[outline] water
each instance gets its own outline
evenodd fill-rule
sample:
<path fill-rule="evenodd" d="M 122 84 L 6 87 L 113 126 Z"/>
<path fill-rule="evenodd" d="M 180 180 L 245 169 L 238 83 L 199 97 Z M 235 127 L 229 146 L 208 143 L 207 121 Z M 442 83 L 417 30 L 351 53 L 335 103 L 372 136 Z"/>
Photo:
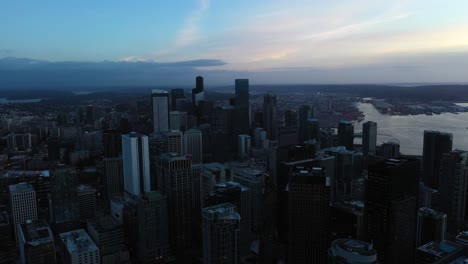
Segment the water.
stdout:
<path fill-rule="evenodd" d="M 42 101 L 44 99 L 20 99 L 16 100 L 16 99 L 11 100 L 6 98 L 0 98 L 0 104 L 20 103 L 37 103 Z"/>
<path fill-rule="evenodd" d="M 373 121 L 377 122 L 378 134 L 377 140 L 379 144 L 397 138 L 400 142 L 400 150 L 403 154 L 412 155 L 422 155 L 423 143 L 423 134 L 424 130 L 432 130 L 444 132 L 448 132 L 453 134 L 453 148 L 468 150 L 468 113 L 461 113 L 457 114 L 447 113 L 429 116 L 425 115 L 401 116 L 382 115 L 372 104 L 366 103 L 360 103 L 357 108 L 365 114 L 365 121 L 359 122 L 355 125 L 356 132 L 362 132 L 362 123 L 369 121 Z"/>

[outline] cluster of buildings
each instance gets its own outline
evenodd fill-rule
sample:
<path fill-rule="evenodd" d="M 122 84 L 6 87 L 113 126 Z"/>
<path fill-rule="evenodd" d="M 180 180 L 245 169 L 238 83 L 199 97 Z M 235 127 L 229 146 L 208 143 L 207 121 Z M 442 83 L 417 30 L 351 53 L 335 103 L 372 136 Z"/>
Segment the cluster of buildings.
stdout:
<path fill-rule="evenodd" d="M 0 263 L 142 263 L 452 263 L 468 262 L 467 215 L 466 210 L 468 151 L 452 150 L 452 134 L 425 130 L 423 155 L 419 157 L 401 155 L 397 141 L 377 145 L 377 122 L 363 123 L 362 136 L 354 133 L 355 122 L 343 120 L 333 128 L 321 126 L 320 106 L 304 105 L 280 113 L 277 97 L 274 93 L 265 93 L 262 108 L 252 109 L 248 79 L 235 79 L 235 97 L 228 99 L 213 100 L 205 93 L 203 79 L 200 75 L 196 80 L 196 87 L 187 94 L 184 89 L 153 90 L 146 107 L 131 103 L 127 108 L 96 110 L 94 106 L 86 106 L 71 117 L 57 112 L 54 119 L 46 118 L 47 124 L 45 136 L 26 126 L 22 130 L 30 133 L 14 133 L 7 127 L 4 155 L 0 177 Z"/>

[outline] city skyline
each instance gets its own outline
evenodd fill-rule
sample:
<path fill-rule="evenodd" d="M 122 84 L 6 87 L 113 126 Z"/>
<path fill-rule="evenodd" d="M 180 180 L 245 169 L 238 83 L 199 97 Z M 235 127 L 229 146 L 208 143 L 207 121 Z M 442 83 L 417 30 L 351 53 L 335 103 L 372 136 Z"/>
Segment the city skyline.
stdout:
<path fill-rule="evenodd" d="M 211 85 L 227 85 L 234 78 L 251 78 L 252 84 L 291 83 L 427 83 L 468 82 L 468 78 L 462 69 L 468 66 L 468 39 L 464 33 L 468 31 L 468 19 L 463 12 L 468 6 L 465 1 L 451 1 L 450 5 L 429 1 L 414 0 L 380 1 L 355 0 L 346 2 L 312 3 L 301 0 L 290 2 L 272 1 L 267 4 L 245 1 L 227 2 L 199 0 L 162 2 L 142 1 L 137 6 L 118 1 L 110 4 L 85 1 L 74 4 L 51 1 L 47 3 L 28 3 L 13 1 L 5 3 L 0 12 L 0 34 L 7 37 L 0 45 L 0 76 L 6 77 L 0 88 L 21 78 L 35 76 L 37 82 L 47 85 L 49 76 L 78 75 L 100 77 L 94 82 L 81 84 L 101 86 L 118 83 L 139 85 L 156 83 L 162 85 L 189 85 L 192 75 L 201 74 L 210 80 Z M 126 78 L 116 77 L 125 72 Z"/>

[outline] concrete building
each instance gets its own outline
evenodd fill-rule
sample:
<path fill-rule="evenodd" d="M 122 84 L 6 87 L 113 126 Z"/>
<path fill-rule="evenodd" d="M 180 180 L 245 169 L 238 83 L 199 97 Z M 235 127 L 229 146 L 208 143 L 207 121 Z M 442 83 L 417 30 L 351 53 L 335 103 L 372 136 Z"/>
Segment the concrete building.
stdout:
<path fill-rule="evenodd" d="M 165 133 L 166 137 L 166 151 L 169 153 L 174 153 L 183 154 L 183 134 L 181 131 L 177 130 L 171 130 Z"/>
<path fill-rule="evenodd" d="M 18 240 L 21 262 L 26 264 L 35 263 L 51 264 L 56 263 L 56 256 L 54 239 L 52 231 L 44 220 L 37 220 L 33 221 L 27 220 L 26 223 L 20 224 L 18 230 Z"/>
<path fill-rule="evenodd" d="M 154 89 L 153 88 L 151 97 L 152 101 L 153 125 L 154 129 L 153 130 L 154 133 L 163 132 L 169 130 L 169 96 L 167 91 Z"/>
<path fill-rule="evenodd" d="M 241 217 L 236 211 L 235 205 L 228 203 L 202 208 L 203 226 L 203 264 L 220 263 L 234 264 L 239 263 L 240 258 L 239 251 L 239 243 L 240 225 Z"/>
<path fill-rule="evenodd" d="M 36 193 L 32 185 L 29 183 L 24 182 L 19 184 L 9 185 L 10 201 L 10 205 L 12 216 L 12 220 L 13 228 L 15 235 L 17 243 L 18 241 L 18 225 L 24 223 L 28 220 L 32 221 L 37 220 L 37 212 L 36 197 Z"/>
<path fill-rule="evenodd" d="M 332 242 L 328 253 L 329 259 L 328 264 L 349 264 L 353 263 L 366 264 L 377 264 L 377 252 L 373 249 L 373 245 L 362 241 L 350 239 L 337 239 Z"/>
<path fill-rule="evenodd" d="M 77 199 L 79 207 L 80 215 L 80 220 L 83 221 L 93 218 L 96 216 L 96 189 L 88 185 L 80 185 L 77 189 Z"/>
<path fill-rule="evenodd" d="M 122 155 L 123 163 L 124 187 L 125 191 L 137 196 L 142 193 L 147 192 L 151 190 L 150 168 L 149 155 L 149 150 L 148 137 L 134 132 L 128 134 L 122 135 L 122 147 L 123 151 Z"/>
<path fill-rule="evenodd" d="M 83 228 L 78 230 L 70 231 L 71 232 L 60 233 L 59 236 L 64 247 L 65 251 L 64 263 L 71 264 L 100 264 L 100 258 L 99 249 Z"/>

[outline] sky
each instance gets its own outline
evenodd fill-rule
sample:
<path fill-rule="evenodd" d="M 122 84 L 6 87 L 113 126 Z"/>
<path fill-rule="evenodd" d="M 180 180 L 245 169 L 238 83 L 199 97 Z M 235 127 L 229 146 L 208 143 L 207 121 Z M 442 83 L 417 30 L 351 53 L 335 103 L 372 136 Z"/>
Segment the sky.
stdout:
<path fill-rule="evenodd" d="M 18 0 L 2 0 L 0 11 L 0 86 L 67 85 L 67 79 L 77 85 L 192 85 L 195 76 L 202 73 L 208 86 L 232 84 L 235 78 L 250 78 L 253 84 L 316 83 L 401 83 L 468 82 L 468 1 L 464 0 L 337 0 L 321 1 L 299 0 L 141 0 L 137 1 L 119 0 L 106 1 L 84 0 L 69 1 L 49 0 L 34 1 Z"/>

